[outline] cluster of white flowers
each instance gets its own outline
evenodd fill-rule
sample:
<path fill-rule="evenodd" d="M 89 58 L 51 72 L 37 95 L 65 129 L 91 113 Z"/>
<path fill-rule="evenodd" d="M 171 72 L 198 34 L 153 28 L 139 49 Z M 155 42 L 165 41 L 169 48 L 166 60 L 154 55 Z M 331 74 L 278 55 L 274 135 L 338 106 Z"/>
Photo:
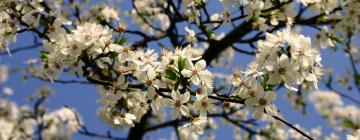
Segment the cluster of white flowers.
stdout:
<path fill-rule="evenodd" d="M 110 23 L 114 22 L 115 23 L 119 22 L 120 20 L 120 16 L 121 16 L 118 8 L 109 5 L 99 4 L 93 5 L 86 3 L 82 2 L 75 6 L 78 6 L 78 8 L 87 7 L 87 6 L 91 8 L 89 10 L 85 10 L 79 9 L 79 13 L 80 12 L 82 13 L 78 15 L 81 20 L 91 22 Z M 83 11 L 80 11 L 81 10 Z"/>
<path fill-rule="evenodd" d="M 74 109 L 66 108 L 68 107 L 61 108 L 52 112 L 46 112 L 43 117 L 38 117 L 36 118 L 32 117 L 34 112 L 28 106 L 24 106 L 18 107 L 16 103 L 12 102 L 5 98 L 0 98 L 0 139 L 4 140 L 11 139 L 20 139 L 29 140 L 37 137 L 35 132 L 39 131 L 41 132 L 41 137 L 45 139 L 71 139 L 71 134 L 79 130 L 82 123 L 81 119 L 77 114 Z M 35 126 L 42 125 L 44 126 L 40 130 Z"/>
<path fill-rule="evenodd" d="M 43 119 L 44 123 L 44 125 L 48 127 L 42 131 L 42 137 L 45 139 L 56 139 L 60 138 L 64 139 L 71 139 L 71 134 L 78 131 L 81 128 L 82 122 L 81 118 L 76 114 L 75 110 L 71 108 L 64 107 L 44 115 Z"/>
<path fill-rule="evenodd" d="M 7 65 L 0 65 L 0 84 L 5 85 L 4 83 L 8 80 L 9 76 L 9 70 Z M 9 96 L 13 94 L 13 92 L 14 92 L 12 88 L 8 86 L 1 86 L 2 90 L 2 92 L 5 96 Z"/>
<path fill-rule="evenodd" d="M 200 59 L 194 52 L 190 46 L 183 49 L 178 49 L 171 51 L 164 49 L 160 57 L 152 50 L 144 50 L 133 51 L 130 47 L 113 44 L 109 46 L 118 54 L 119 70 L 122 74 L 110 90 L 102 89 L 100 102 L 104 104 L 104 108 L 99 110 L 99 114 L 104 121 L 117 126 L 134 126 L 133 121 L 139 121 L 143 115 L 147 113 L 150 108 L 156 114 L 163 111 L 163 107 L 168 106 L 174 109 L 172 118 L 190 117 L 199 117 L 199 120 L 206 121 L 207 117 L 207 112 L 215 112 L 214 101 L 208 98 L 212 88 L 212 74 L 207 70 L 205 61 Z M 125 80 L 125 76 L 132 76 L 138 80 L 131 83 L 136 83 L 143 84 L 146 88 L 134 88 L 129 82 Z M 190 91 L 186 91 L 192 84 L 197 87 L 195 92 L 196 100 L 191 99 Z M 198 61 L 194 63 L 191 61 Z M 190 101 L 194 101 L 192 104 Z"/>
<path fill-rule="evenodd" d="M 69 24 L 68 21 L 58 18 L 53 25 L 54 33 L 50 35 L 50 39 L 55 42 L 45 42 L 44 47 L 48 49 L 43 52 L 43 62 L 45 62 L 43 65 L 43 71 L 37 75 L 45 74 L 46 77 L 52 79 L 56 79 L 66 65 L 76 65 L 78 62 L 78 58 L 84 50 L 88 50 L 88 54 L 91 56 L 96 56 L 100 54 L 109 52 L 109 48 L 107 48 L 112 42 L 112 31 L 107 27 L 102 26 L 98 24 L 92 23 L 85 23 L 80 26 L 78 26 L 76 30 L 72 30 L 72 34 L 67 34 L 65 30 L 59 26 L 66 24 Z"/>
<path fill-rule="evenodd" d="M 347 140 L 356 140 L 360 139 L 360 129 L 359 129 L 352 135 L 347 135 Z"/>
<path fill-rule="evenodd" d="M 339 95 L 336 93 L 329 91 L 316 91 L 309 96 L 310 101 L 314 103 L 315 107 L 316 110 L 328 121 L 331 126 L 338 130 L 343 130 L 347 128 L 354 129 L 355 127 L 355 131 L 360 125 L 360 109 L 355 106 L 351 105 L 344 105 Z"/>
<path fill-rule="evenodd" d="M 119 20 L 119 14 L 115 8 L 108 7 L 104 7 L 101 11 L 101 17 L 105 19 L 104 20 L 108 22 L 112 19 L 117 20 Z"/>
<path fill-rule="evenodd" d="M 187 8 L 185 9 L 185 13 L 188 17 L 188 21 L 190 22 L 194 22 L 199 25 L 200 23 L 200 12 L 198 8 L 196 7 L 199 5 L 201 5 L 207 1 L 205 0 L 185 0 L 181 2 L 183 2 L 183 3 Z"/>
<path fill-rule="evenodd" d="M 9 43 L 14 42 L 16 41 L 16 37 L 15 35 L 17 30 L 17 26 L 16 24 L 10 17 L 6 12 L 2 11 L 0 11 L 0 45 L 0 51 L 1 51 L 9 45 Z"/>
<path fill-rule="evenodd" d="M 29 118 L 25 118 L 28 116 L 29 112 L 29 108 L 26 106 L 24 106 L 20 108 L 14 102 L 10 102 L 10 101 L 4 98 L 0 98 L 0 127 L 2 131 L 0 131 L 0 139 L 11 139 L 9 138 L 18 139 L 30 139 L 32 138 L 27 136 L 32 136 L 34 132 L 35 131 L 33 127 L 36 123 L 36 120 Z"/>
<path fill-rule="evenodd" d="M 322 76 L 322 65 L 320 64 L 321 58 L 317 48 L 311 46 L 310 38 L 296 33 L 288 27 L 282 31 L 279 31 L 275 33 L 266 33 L 266 40 L 258 42 L 258 51 L 254 60 L 245 72 L 241 72 L 241 70 L 236 70 L 233 75 L 232 82 L 233 86 L 238 89 L 235 93 L 245 100 L 246 98 L 245 104 L 250 107 L 254 107 L 254 117 L 259 118 L 263 113 L 264 107 L 267 112 L 277 111 L 275 106 L 270 103 L 276 98 L 276 94 L 273 90 L 273 88 L 282 84 L 292 92 L 296 92 L 298 90 L 293 86 L 303 84 L 306 80 L 306 83 L 310 83 L 312 87 L 317 88 L 318 79 Z"/>
<path fill-rule="evenodd" d="M 132 17 L 134 22 L 138 25 L 141 29 L 150 33 L 154 33 L 156 31 L 153 27 L 160 29 L 164 31 L 169 28 L 170 24 L 170 20 L 168 16 L 166 14 L 162 13 L 160 8 L 155 6 L 154 7 L 154 3 L 158 2 L 162 4 L 164 4 L 164 3 L 160 1 L 148 0 L 136 0 L 132 3 L 134 3 L 135 8 L 128 12 L 128 15 Z M 142 16 L 144 15 L 149 15 L 147 16 Z"/>
<path fill-rule="evenodd" d="M 177 119 L 185 117 L 191 119 L 190 123 L 183 125 L 186 130 L 200 134 L 208 121 L 208 113 L 214 113 L 218 110 L 215 106 L 216 101 L 208 97 L 213 94 L 213 74 L 206 68 L 206 61 L 201 59 L 202 50 L 188 46 L 171 51 L 167 49 L 163 49 L 160 55 L 153 50 L 145 50 L 139 49 L 135 50 L 131 47 L 118 43 L 118 39 L 113 39 L 113 32 L 107 27 L 94 23 L 84 22 L 68 33 L 59 26 L 66 24 L 66 20 L 58 18 L 53 25 L 55 33 L 50 35 L 50 40 L 45 45 L 47 49 L 44 54 L 43 69 L 48 77 L 54 79 L 62 72 L 65 67 L 71 67 L 75 69 L 85 61 L 91 61 L 101 69 L 106 69 L 112 64 L 119 75 L 115 81 L 106 86 L 98 86 L 101 94 L 100 102 L 104 105 L 98 112 L 101 119 L 114 127 L 134 126 L 134 122 L 139 122 L 143 116 L 151 111 L 155 114 L 162 114 L 164 106 L 173 108 L 172 118 Z M 321 57 L 316 48 L 311 47 L 310 38 L 297 34 L 288 27 L 280 32 L 266 34 L 266 40 L 258 43 L 259 48 L 254 61 L 249 66 L 245 72 L 237 70 L 231 79 L 233 85 L 237 90 L 233 95 L 245 100 L 245 105 L 254 109 L 253 118 L 261 118 L 265 108 L 267 113 L 273 114 L 278 111 L 272 102 L 276 97 L 273 87 L 283 85 L 292 91 L 296 91 L 295 84 L 310 83 L 316 88 L 317 82 L 321 75 Z M 88 60 L 82 59 L 89 56 Z M 78 73 L 83 73 L 81 68 Z"/>

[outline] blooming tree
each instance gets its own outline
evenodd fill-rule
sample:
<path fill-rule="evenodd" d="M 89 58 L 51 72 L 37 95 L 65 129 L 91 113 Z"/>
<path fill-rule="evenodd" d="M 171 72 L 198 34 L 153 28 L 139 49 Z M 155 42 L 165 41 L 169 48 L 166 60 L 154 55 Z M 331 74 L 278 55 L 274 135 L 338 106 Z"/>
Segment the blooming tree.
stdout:
<path fill-rule="evenodd" d="M 219 123 L 234 127 L 234 139 L 317 139 L 336 140 L 341 138 L 340 133 L 347 134 L 347 140 L 360 140 L 360 75 L 358 71 L 359 56 L 356 39 L 360 30 L 360 2 L 355 0 L 171 0 L 128 0 L 107 2 L 83 0 L 0 0 L 0 48 L 4 57 L 17 57 L 16 52 L 28 50 L 41 54 L 39 58 L 29 58 L 24 69 L 22 69 L 24 80 L 31 78 L 49 82 L 49 86 L 42 87 L 30 98 L 34 103 L 33 107 L 27 106 L 19 106 L 8 98 L 14 93 L 11 87 L 2 86 L 3 90 L 0 100 L 0 139 L 71 139 L 73 132 L 87 136 L 108 139 L 143 139 L 144 134 L 167 127 L 174 127 L 175 136 L 171 139 L 217 139 L 213 132 L 220 128 Z M 100 97 L 99 101 L 102 106 L 97 113 L 102 122 L 114 128 L 128 133 L 127 137 L 122 138 L 107 134 L 101 134 L 89 130 L 76 109 L 68 106 L 55 110 L 49 110 L 42 104 L 54 91 L 50 86 L 57 83 L 64 84 L 90 84 L 97 87 Z M 313 105 L 315 109 L 333 129 L 334 133 L 322 135 L 321 128 L 305 129 L 296 124 L 296 120 L 288 121 L 274 102 L 281 96 L 286 96 L 294 110 L 301 110 L 306 114 L 306 105 Z M 331 66 L 322 64 L 322 60 L 329 56 L 321 55 L 325 50 L 345 55 L 347 66 L 342 67 L 347 71 L 345 75 L 336 75 Z M 14 48 L 10 44 L 20 40 L 16 40 L 17 36 L 26 32 L 33 33 L 34 43 L 29 46 Z M 0 83 L 6 82 L 11 72 L 10 67 L 2 64 L 0 68 Z M 241 68 L 241 65 L 244 55 L 251 56 L 251 61 Z M 64 73 L 70 74 L 75 80 L 62 80 Z M 227 73 L 219 69 L 233 69 L 233 73 Z"/>

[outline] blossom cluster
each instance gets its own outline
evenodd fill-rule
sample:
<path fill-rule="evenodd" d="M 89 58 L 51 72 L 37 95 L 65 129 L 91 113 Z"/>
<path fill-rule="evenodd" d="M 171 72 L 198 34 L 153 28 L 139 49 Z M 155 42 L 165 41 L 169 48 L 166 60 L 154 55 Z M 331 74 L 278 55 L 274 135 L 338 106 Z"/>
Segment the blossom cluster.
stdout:
<path fill-rule="evenodd" d="M 17 26 L 15 22 L 11 19 L 9 15 L 3 11 L 0 11 L 0 45 L 0 49 L 1 51 L 9 45 L 9 43 L 14 42 L 16 41 L 16 37 L 15 35 L 17 30 Z"/>
<path fill-rule="evenodd" d="M 296 92 L 299 90 L 293 86 L 307 83 L 310 87 L 317 88 L 318 81 L 323 74 L 322 71 L 321 59 L 320 54 L 316 47 L 312 47 L 310 38 L 296 33 L 288 27 L 282 31 L 279 31 L 275 33 L 266 33 L 266 40 L 258 42 L 258 51 L 253 62 L 251 62 L 246 71 L 236 70 L 232 77 L 232 84 L 237 90 L 233 93 L 245 99 L 245 104 L 250 107 L 254 107 L 254 117 L 257 118 L 261 117 L 265 108 L 267 112 L 277 112 L 276 108 L 270 103 L 276 98 L 276 94 L 273 89 L 278 86 L 283 85 L 291 92 Z"/>
<path fill-rule="evenodd" d="M 310 101 L 314 103 L 315 108 L 328 122 L 331 126 L 337 130 L 342 131 L 346 129 L 348 129 L 356 131 L 360 125 L 360 109 L 353 105 L 345 105 L 338 94 L 330 91 L 316 91 L 309 96 Z"/>
<path fill-rule="evenodd" d="M 39 108 L 33 109 L 26 105 L 19 107 L 16 103 L 11 101 L 5 97 L 0 97 L 0 129 L 1 127 L 0 135 L 0 139 L 21 139 L 28 140 L 32 139 L 36 137 L 40 137 L 44 139 L 71 139 L 71 135 L 76 132 L 81 128 L 82 122 L 81 118 L 73 108 L 65 107 L 52 111 L 47 111 L 43 108 Z M 49 90 L 46 88 L 44 88 L 39 91 L 44 92 L 41 90 Z"/>
<path fill-rule="evenodd" d="M 90 61 L 99 68 L 105 70 L 110 66 L 115 66 L 117 77 L 115 81 L 99 88 L 101 95 L 100 102 L 104 105 L 99 111 L 100 118 L 114 127 L 132 126 L 151 110 L 152 114 L 164 114 L 164 107 L 169 107 L 173 109 L 172 114 L 172 119 L 190 118 L 191 122 L 182 126 L 189 131 L 201 134 L 208 121 L 208 113 L 216 113 L 218 109 L 214 104 L 218 101 L 209 97 L 216 97 L 218 93 L 213 93 L 213 74 L 206 67 L 206 62 L 202 59 L 198 49 L 189 46 L 173 50 L 163 49 L 160 55 L 153 50 L 135 49 L 122 43 L 112 37 L 113 30 L 95 23 L 83 23 L 68 33 L 59 27 L 51 38 L 55 42 L 49 42 L 45 45 L 47 49 L 43 62 L 43 67 L 46 77 L 55 79 L 66 67 L 86 66 L 86 61 Z M 232 95 L 244 100 L 247 107 L 254 109 L 253 118 L 260 118 L 266 109 L 267 113 L 273 114 L 278 111 L 272 102 L 277 96 L 273 88 L 283 85 L 291 91 L 296 91 L 295 84 L 309 83 L 317 89 L 317 82 L 321 75 L 320 55 L 316 48 L 312 47 L 310 39 L 294 32 L 288 27 L 282 31 L 274 33 L 267 33 L 266 40 L 258 42 L 259 49 L 255 58 L 246 71 L 236 71 L 232 79 L 232 83 L 236 90 Z M 78 74 L 85 74 L 87 69 L 78 69 Z M 57 25 L 61 25 L 67 22 L 56 20 Z M 89 32 L 88 28 L 96 29 L 96 32 Z"/>

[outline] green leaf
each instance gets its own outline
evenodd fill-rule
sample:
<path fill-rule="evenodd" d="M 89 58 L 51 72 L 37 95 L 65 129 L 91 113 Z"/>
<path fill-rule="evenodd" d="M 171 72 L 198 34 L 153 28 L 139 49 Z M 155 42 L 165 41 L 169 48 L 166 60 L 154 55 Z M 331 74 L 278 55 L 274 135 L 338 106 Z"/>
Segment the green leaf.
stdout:
<path fill-rule="evenodd" d="M 266 87 L 266 90 L 264 91 L 272 91 L 273 89 L 276 85 L 269 85 L 269 83 Z"/>
<path fill-rule="evenodd" d="M 178 79 L 179 75 L 176 73 L 178 73 L 177 70 L 171 67 L 167 67 L 165 70 L 165 77 L 171 80 L 177 81 L 176 80 Z"/>
<path fill-rule="evenodd" d="M 269 74 L 268 73 L 262 76 L 263 81 L 262 79 L 262 85 L 265 89 L 266 85 L 266 84 L 269 78 Z"/>
<path fill-rule="evenodd" d="M 125 43 L 128 39 L 128 38 L 124 36 L 120 39 L 119 44 L 120 45 L 124 45 Z"/>
<path fill-rule="evenodd" d="M 177 90 L 181 82 L 181 79 L 180 78 L 176 78 L 176 82 L 174 86 L 174 90 Z"/>
<path fill-rule="evenodd" d="M 186 67 L 186 59 L 184 58 L 179 58 L 178 65 L 179 72 L 180 72 Z M 181 73 L 179 73 L 179 74 L 180 74 Z"/>
<path fill-rule="evenodd" d="M 41 60 L 44 61 L 42 62 L 47 61 L 48 57 L 48 56 L 50 53 L 49 52 L 44 50 L 40 50 Z"/>
<path fill-rule="evenodd" d="M 115 39 L 113 43 L 116 44 L 120 45 L 124 45 L 125 43 L 128 39 L 127 37 L 123 36 L 119 39 L 118 37 L 116 38 Z"/>
<path fill-rule="evenodd" d="M 355 81 L 356 85 L 360 85 L 360 74 L 359 76 L 358 74 L 354 76 Z"/>
<path fill-rule="evenodd" d="M 342 121 L 342 124 L 346 127 L 352 127 L 354 125 L 352 121 L 346 119 Z"/>
<path fill-rule="evenodd" d="M 119 54 L 120 53 L 115 52 L 114 51 L 111 55 L 113 59 L 117 59 Z"/>
<path fill-rule="evenodd" d="M 207 31 L 206 29 L 206 33 L 209 35 L 210 39 L 215 39 L 216 38 L 215 33 L 213 30 L 208 29 Z"/>

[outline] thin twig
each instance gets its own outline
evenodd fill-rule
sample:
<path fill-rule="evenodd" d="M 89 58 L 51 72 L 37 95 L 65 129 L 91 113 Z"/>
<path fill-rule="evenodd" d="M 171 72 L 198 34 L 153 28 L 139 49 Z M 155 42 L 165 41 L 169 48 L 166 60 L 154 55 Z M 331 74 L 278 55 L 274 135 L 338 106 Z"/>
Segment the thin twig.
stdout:
<path fill-rule="evenodd" d="M 277 116 L 273 115 L 271 115 L 273 118 L 280 121 L 288 126 L 302 135 L 310 140 L 314 140 L 314 139 L 304 132 L 293 125 L 294 124 L 289 123 L 281 118 Z"/>

